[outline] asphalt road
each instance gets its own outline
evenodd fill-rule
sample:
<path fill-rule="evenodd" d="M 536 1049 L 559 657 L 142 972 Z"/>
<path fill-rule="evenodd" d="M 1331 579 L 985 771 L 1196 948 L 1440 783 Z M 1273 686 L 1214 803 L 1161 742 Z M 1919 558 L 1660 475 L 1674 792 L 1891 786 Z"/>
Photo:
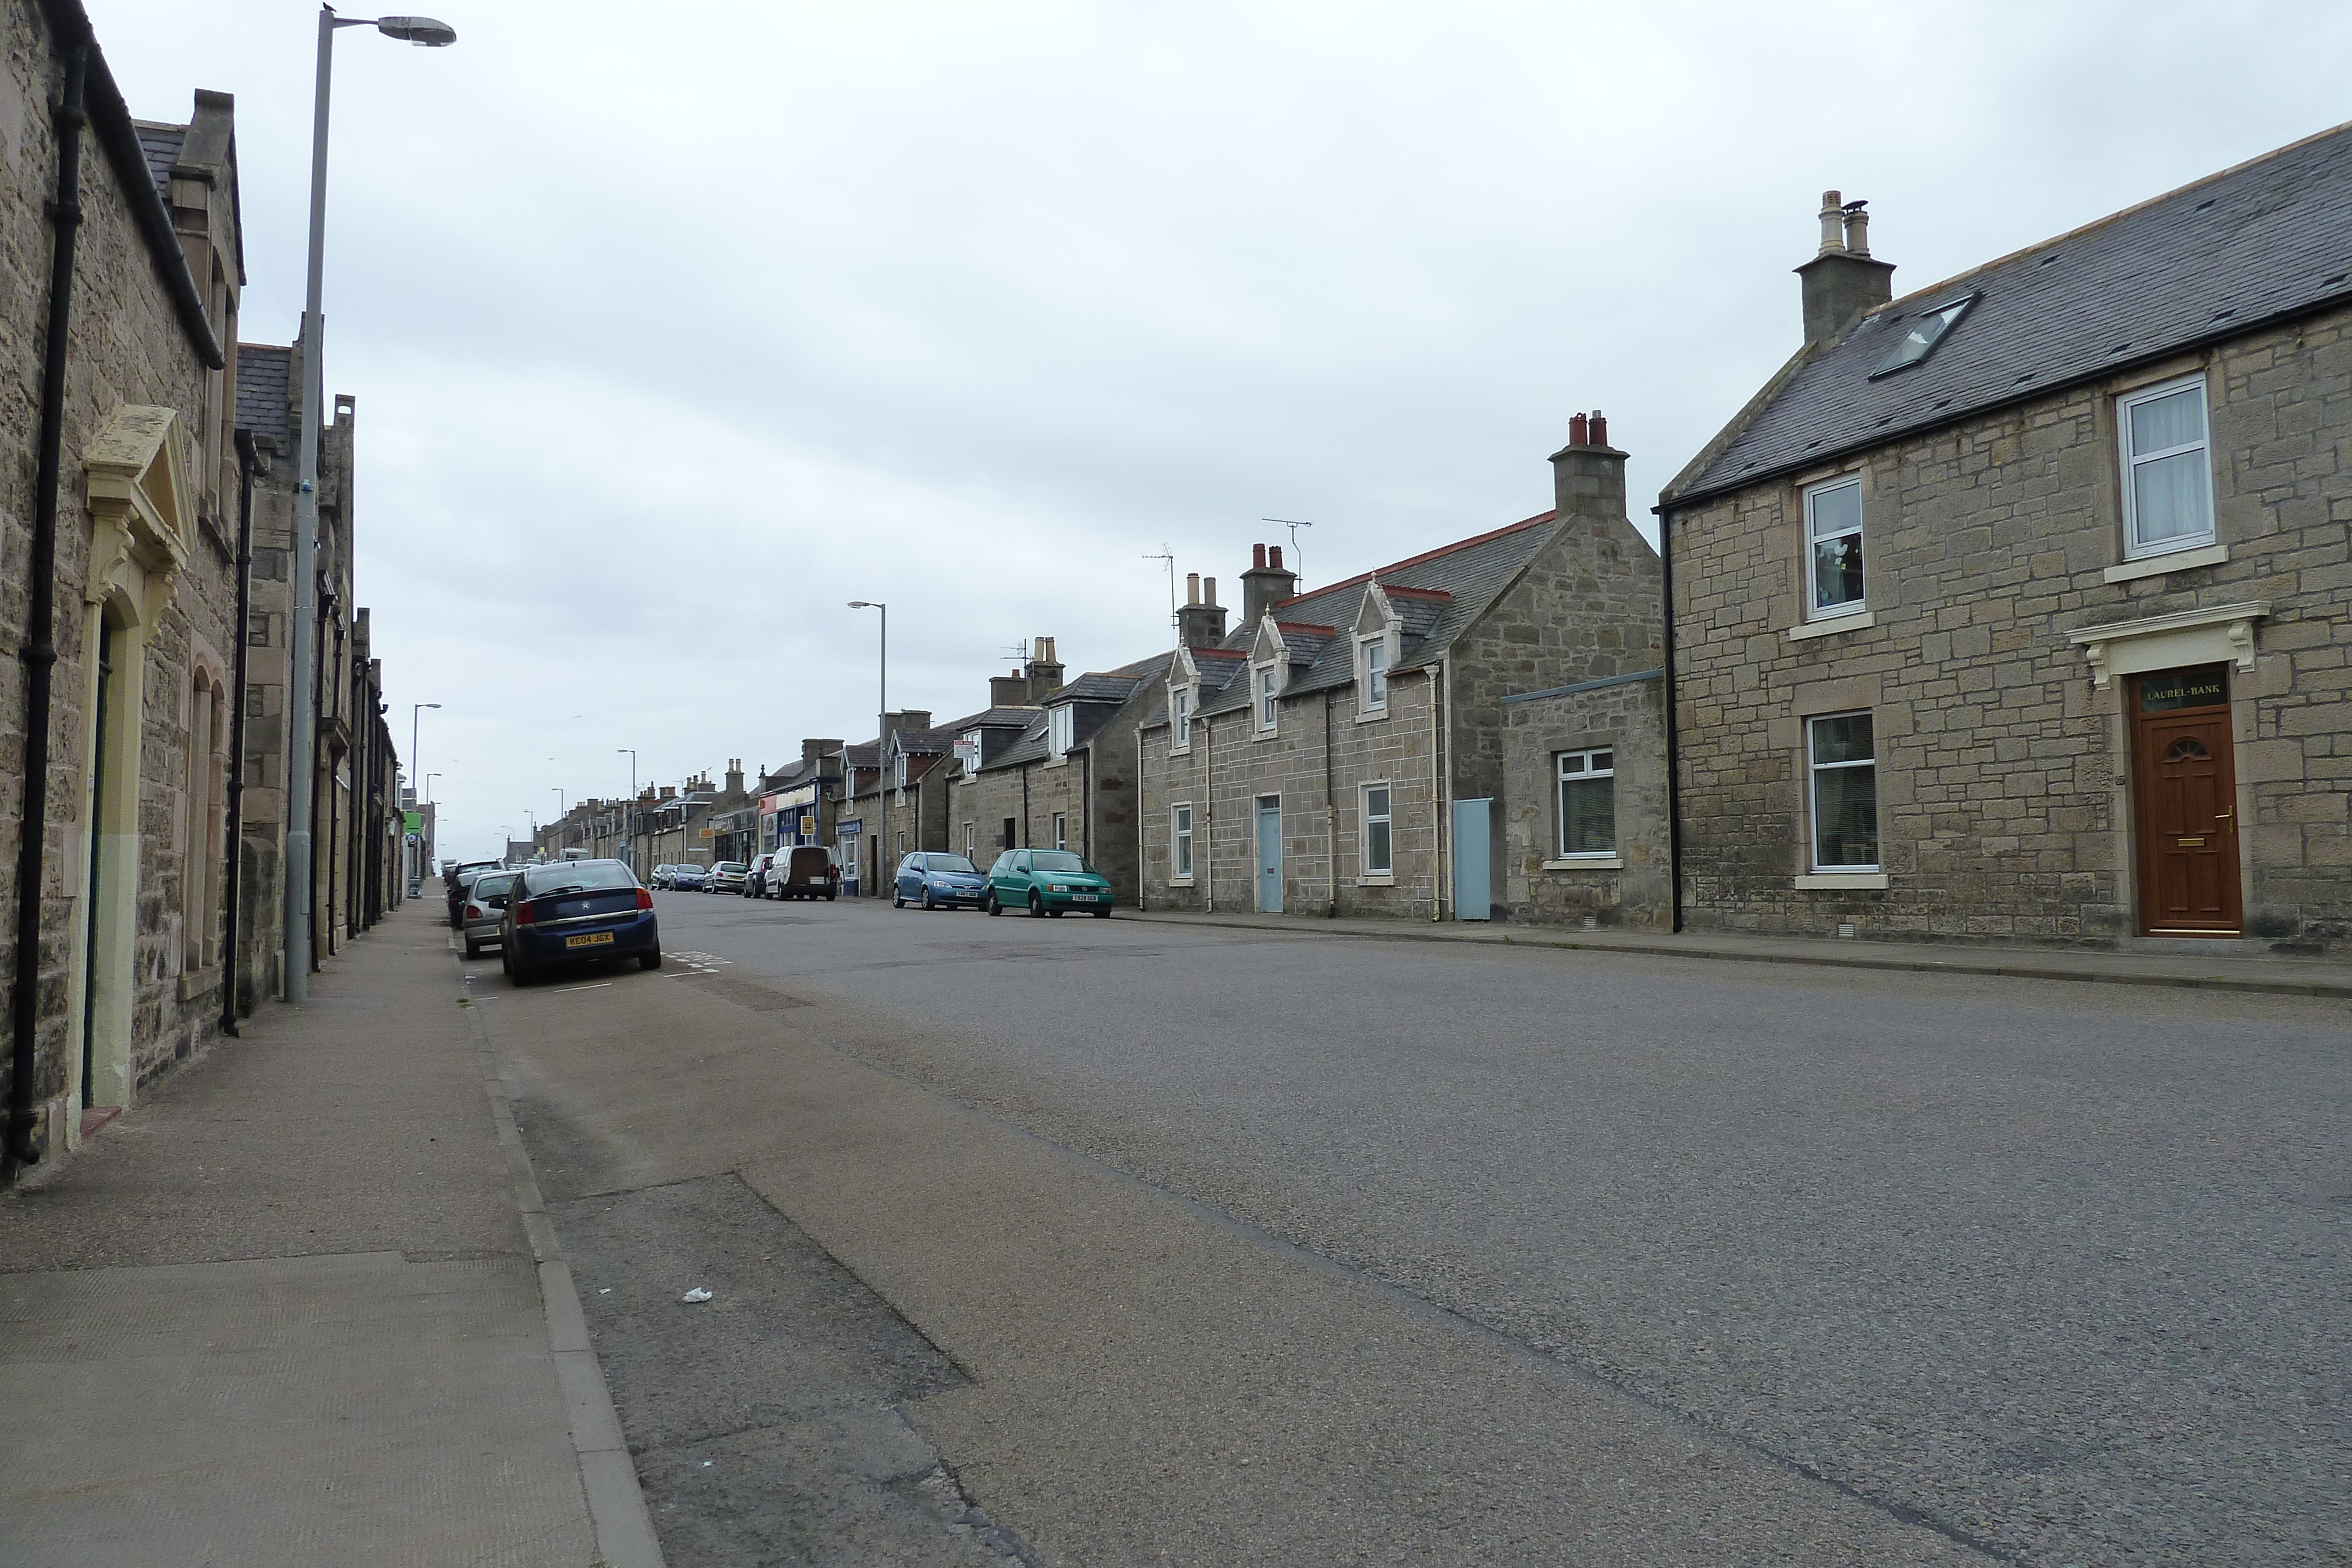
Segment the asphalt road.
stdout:
<path fill-rule="evenodd" d="M 1369 1563 L 2352 1563 L 2351 1019 L 2331 1002 L 1375 941 L 659 894 L 668 966 L 507 993 L 492 961 L 477 972 L 661 1528 L 701 1562 Z M 687 1447 L 741 1431 L 768 1445 L 730 1490 Z M 698 1268 L 733 1281 L 710 1311 L 674 1301 Z M 816 1414 L 761 1389 L 831 1388 Z M 816 1455 L 841 1410 L 867 1424 Z"/>

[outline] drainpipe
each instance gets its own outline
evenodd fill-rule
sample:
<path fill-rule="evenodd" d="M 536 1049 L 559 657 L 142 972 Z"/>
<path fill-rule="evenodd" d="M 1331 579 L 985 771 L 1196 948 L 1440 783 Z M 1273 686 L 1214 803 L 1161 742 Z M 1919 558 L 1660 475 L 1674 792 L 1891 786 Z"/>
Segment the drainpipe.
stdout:
<path fill-rule="evenodd" d="M 1204 716 L 1202 719 L 1203 785 L 1202 799 L 1204 815 L 1202 840 L 1208 845 L 1208 855 L 1201 864 L 1206 885 L 1206 913 L 1213 915 L 1215 911 L 1213 874 L 1214 854 L 1214 823 L 1213 754 L 1213 722 Z"/>
<path fill-rule="evenodd" d="M 1091 828 L 1094 804 L 1091 780 L 1090 747 L 1080 751 L 1081 771 L 1081 820 L 1082 856 L 1091 862 Z"/>
<path fill-rule="evenodd" d="M 1135 808 L 1137 887 L 1137 905 L 1139 913 L 1148 911 L 1148 893 L 1149 869 L 1146 853 L 1145 825 L 1147 815 L 1144 764 L 1145 749 L 1143 727 L 1139 723 L 1136 732 Z"/>
<path fill-rule="evenodd" d="M 1030 764 L 1025 762 L 1021 765 L 1022 794 L 1022 828 L 1021 836 L 1024 846 L 1032 845 L 1033 840 L 1030 820 Z"/>
<path fill-rule="evenodd" d="M 228 790 L 226 831 L 224 997 L 219 1028 L 225 1036 L 237 1037 L 242 845 L 242 795 L 246 768 L 246 716 L 249 641 L 252 484 L 259 455 L 250 431 L 237 430 L 234 438 L 239 459 L 239 523 L 236 560 L 237 591 Z"/>
<path fill-rule="evenodd" d="M 55 643 L 56 535 L 76 241 L 80 220 L 79 163 L 90 44 L 86 23 L 66 48 L 62 100 L 55 115 L 58 157 L 55 195 L 51 209 L 53 237 L 52 270 L 45 340 L 35 512 L 29 562 L 25 746 L 16 876 L 18 903 L 14 975 L 11 1092 L 5 1145 L 0 1147 L 0 1183 L 42 1157 L 36 1098 L 49 748 Z"/>
<path fill-rule="evenodd" d="M 1325 802 L 1327 820 L 1327 865 L 1328 890 L 1327 918 L 1337 918 L 1338 871 L 1332 747 L 1332 688 L 1326 686 L 1323 695 L 1324 767 Z"/>
<path fill-rule="evenodd" d="M 1665 760 L 1668 773 L 1668 809 L 1671 933 L 1681 933 L 1685 927 L 1683 869 L 1682 799 L 1679 785 L 1675 622 L 1674 602 L 1672 552 L 1673 515 L 1662 508 L 1658 512 L 1662 583 L 1664 725 Z"/>
<path fill-rule="evenodd" d="M 1436 870 L 1436 883 L 1433 890 L 1433 923 L 1443 922 L 1449 884 L 1446 873 L 1450 809 L 1445 773 L 1444 709 L 1450 707 L 1451 662 L 1449 653 L 1438 668 L 1429 671 L 1432 740 L 1433 820 L 1433 859 Z"/>

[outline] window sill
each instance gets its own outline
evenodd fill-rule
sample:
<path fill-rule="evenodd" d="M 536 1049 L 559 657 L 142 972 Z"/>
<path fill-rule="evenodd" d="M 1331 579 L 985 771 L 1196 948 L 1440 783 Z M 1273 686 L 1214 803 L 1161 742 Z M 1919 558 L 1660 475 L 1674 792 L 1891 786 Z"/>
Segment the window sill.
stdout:
<path fill-rule="evenodd" d="M 1264 741 L 1275 739 L 1279 737 L 1278 729 L 1257 729 L 1253 736 L 1253 741 Z"/>
<path fill-rule="evenodd" d="M 1541 862 L 1541 869 L 1547 872 L 1582 871 L 1612 871 L 1623 869 L 1625 862 L 1621 855 L 1581 855 L 1548 860 Z"/>
<path fill-rule="evenodd" d="M 1395 885 L 1395 879 L 1393 873 L 1373 873 L 1359 877 L 1354 884 L 1360 887 L 1380 887 Z"/>
<path fill-rule="evenodd" d="M 2213 544 L 2137 558 L 2107 569 L 2103 573 L 2104 581 L 2110 584 L 2158 576 L 2175 571 L 2223 564 L 2230 559 L 2227 545 Z"/>
<path fill-rule="evenodd" d="M 1194 878 L 1188 876 L 1171 877 L 1168 879 L 1166 885 L 1171 888 L 1189 888 L 1194 885 Z"/>
<path fill-rule="evenodd" d="M 1881 872 L 1825 872 L 1798 874 L 1794 880 L 1794 886 L 1800 890 L 1885 890 L 1889 884 L 1887 873 Z"/>
<path fill-rule="evenodd" d="M 177 991 L 178 999 L 184 1002 L 203 996 L 217 988 L 221 979 L 221 966 L 215 965 L 211 967 L 184 972 L 178 977 Z"/>
<path fill-rule="evenodd" d="M 1869 610 L 1822 620 L 1806 622 L 1788 629 L 1785 635 L 1790 642 L 1799 642 L 1842 632 L 1865 629 L 1874 625 L 1874 615 Z"/>
<path fill-rule="evenodd" d="M 1358 713 L 1355 717 L 1355 722 L 1360 724 L 1386 720 L 1390 716 L 1389 710 L 1384 704 L 1381 707 L 1366 709 Z"/>

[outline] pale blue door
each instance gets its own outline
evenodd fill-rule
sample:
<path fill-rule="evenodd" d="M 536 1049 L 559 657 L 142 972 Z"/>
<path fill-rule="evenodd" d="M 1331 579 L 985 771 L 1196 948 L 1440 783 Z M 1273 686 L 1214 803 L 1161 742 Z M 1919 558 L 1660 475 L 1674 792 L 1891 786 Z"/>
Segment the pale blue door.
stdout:
<path fill-rule="evenodd" d="M 1268 799 L 1258 801 L 1256 841 L 1257 863 L 1257 907 L 1260 912 L 1276 913 L 1281 912 L 1283 885 L 1280 809 L 1278 800 Z"/>
<path fill-rule="evenodd" d="M 1479 799 L 1454 801 L 1453 811 L 1454 835 L 1454 896 L 1456 919 L 1486 921 L 1491 918 L 1491 800 Z"/>

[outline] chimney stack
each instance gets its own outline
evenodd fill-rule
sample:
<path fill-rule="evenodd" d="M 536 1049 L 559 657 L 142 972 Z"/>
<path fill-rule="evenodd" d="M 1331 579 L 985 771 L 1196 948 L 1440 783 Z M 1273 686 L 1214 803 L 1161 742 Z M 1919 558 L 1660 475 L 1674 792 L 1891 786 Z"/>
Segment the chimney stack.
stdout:
<path fill-rule="evenodd" d="M 1064 667 L 1056 656 L 1054 638 L 1040 636 L 1033 639 L 1031 658 L 1024 668 L 1029 703 L 1034 706 L 1064 684 Z"/>
<path fill-rule="evenodd" d="M 1178 643 L 1184 647 L 1213 647 L 1221 644 L 1226 633 L 1226 611 L 1216 603 L 1216 581 L 1213 577 L 1203 580 L 1196 574 L 1188 574 L 1189 601 L 1178 613 Z"/>
<path fill-rule="evenodd" d="M 1242 617 L 1244 626 L 1255 627 L 1273 604 L 1292 595 L 1296 581 L 1295 574 L 1282 568 L 1280 546 L 1254 545 L 1252 569 L 1243 574 L 1244 598 Z"/>
<path fill-rule="evenodd" d="M 1589 415 L 1580 413 L 1571 417 L 1570 444 L 1550 457 L 1555 470 L 1555 507 L 1559 520 L 1590 529 L 1606 524 L 1631 527 L 1627 520 L 1624 468 L 1627 455 L 1608 445 L 1605 416 L 1597 409 Z"/>
<path fill-rule="evenodd" d="M 819 765 L 824 758 L 839 753 L 845 744 L 840 738 L 803 738 L 800 763 L 803 768 Z"/>
<path fill-rule="evenodd" d="M 1016 668 L 1009 675 L 991 677 L 989 706 L 993 707 L 1014 707 L 1030 706 L 1028 679 L 1022 670 Z"/>
<path fill-rule="evenodd" d="M 727 793 L 731 796 L 740 796 L 743 792 L 744 774 L 740 759 L 730 759 L 725 777 Z"/>
<path fill-rule="evenodd" d="M 1893 265 L 1872 258 L 1868 246 L 1868 220 L 1863 201 L 1841 204 L 1841 193 L 1833 190 L 1822 193 L 1820 248 L 1815 257 L 1796 269 L 1801 277 L 1805 340 L 1810 343 L 1838 337 L 1868 312 L 1891 300 Z"/>

